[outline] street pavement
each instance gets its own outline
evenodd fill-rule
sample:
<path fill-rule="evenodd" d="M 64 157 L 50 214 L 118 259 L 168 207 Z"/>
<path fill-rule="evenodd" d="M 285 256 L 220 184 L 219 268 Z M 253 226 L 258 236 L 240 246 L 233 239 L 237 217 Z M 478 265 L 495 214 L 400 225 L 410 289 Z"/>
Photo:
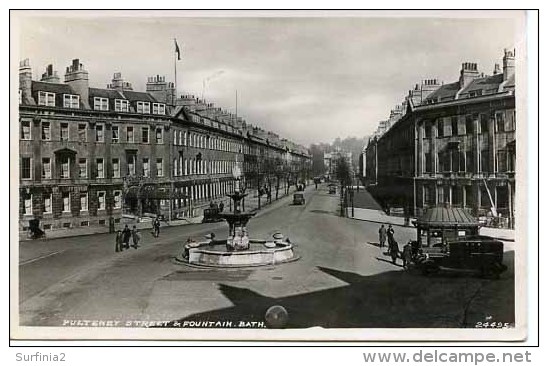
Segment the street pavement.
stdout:
<path fill-rule="evenodd" d="M 164 228 L 159 238 L 153 238 L 147 231 L 143 231 L 142 248 L 114 253 L 114 235 L 103 234 L 38 242 L 20 242 L 19 286 L 20 325 L 61 326 L 65 320 L 172 321 L 263 321 L 266 310 L 273 305 L 283 305 L 289 313 L 288 327 L 303 328 L 318 326 L 329 328 L 374 327 L 472 327 L 485 320 L 514 323 L 514 271 L 512 250 L 505 252 L 505 262 L 510 268 L 497 280 L 483 279 L 474 274 L 442 273 L 426 277 L 391 263 L 378 246 L 377 223 L 338 217 L 339 195 L 329 195 L 324 184 L 316 190 L 311 186 L 306 189 L 306 206 L 291 206 L 291 196 L 285 197 L 263 208 L 249 223 L 250 238 L 268 238 L 279 230 L 292 241 L 300 260 L 276 266 L 233 269 L 201 269 L 180 264 L 174 260 L 188 238 L 198 239 L 213 231 L 219 238 L 227 234 L 227 223 L 199 224 Z M 415 236 L 413 228 L 396 227 L 396 241 L 403 243 Z"/>

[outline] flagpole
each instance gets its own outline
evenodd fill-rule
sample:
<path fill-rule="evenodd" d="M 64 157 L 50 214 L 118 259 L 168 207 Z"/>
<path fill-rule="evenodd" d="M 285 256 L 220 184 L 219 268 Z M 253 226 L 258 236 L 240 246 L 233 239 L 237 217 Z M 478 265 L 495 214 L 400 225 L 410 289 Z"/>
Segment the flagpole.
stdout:
<path fill-rule="evenodd" d="M 177 53 L 175 50 L 174 55 L 174 76 L 175 80 L 174 84 L 175 88 L 175 93 L 173 102 L 174 106 L 176 104 L 177 94 L 177 66 Z M 174 38 L 175 45 L 177 45 L 176 39 Z"/>

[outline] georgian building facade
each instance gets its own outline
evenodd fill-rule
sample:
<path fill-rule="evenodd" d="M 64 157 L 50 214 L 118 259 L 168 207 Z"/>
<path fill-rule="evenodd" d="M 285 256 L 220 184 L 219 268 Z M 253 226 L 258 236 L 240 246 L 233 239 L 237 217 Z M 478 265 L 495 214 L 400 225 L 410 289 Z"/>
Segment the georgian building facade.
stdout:
<path fill-rule="evenodd" d="M 371 190 L 387 205 L 403 206 L 410 215 L 418 215 L 426 208 L 438 205 L 448 205 L 467 208 L 477 216 L 501 215 L 505 226 L 514 227 L 516 122 L 515 103 L 514 51 L 505 50 L 502 70 L 496 65 L 493 74 L 487 76 L 478 72 L 476 63 L 463 63 L 458 82 L 442 85 L 428 93 L 419 103 L 408 96 L 406 113 L 384 134 L 371 140 L 366 150 L 367 167 L 366 174 L 367 181 L 378 183 Z"/>
<path fill-rule="evenodd" d="M 244 169 L 244 174 L 255 169 L 253 164 L 244 164 L 246 154 L 255 156 L 257 160 L 278 153 L 279 147 L 274 148 L 267 142 L 257 144 L 242 128 L 245 122 L 211 105 L 187 96 L 176 99 L 173 85 L 160 76 L 148 78 L 147 92 L 137 92 L 117 72 L 105 89 L 89 87 L 88 73 L 78 59 L 66 68 L 63 84 L 50 64 L 40 81 L 33 81 L 29 60 L 20 62 L 19 120 L 20 136 L 20 230 L 25 231 L 31 219 L 39 219 L 41 228 L 48 230 L 118 224 L 124 214 L 140 217 L 146 214 L 162 214 L 171 219 L 200 215 L 202 209 L 212 200 L 223 198 L 235 188 L 231 170 L 238 164 Z M 310 160 L 306 149 L 293 149 L 290 154 L 297 159 Z"/>

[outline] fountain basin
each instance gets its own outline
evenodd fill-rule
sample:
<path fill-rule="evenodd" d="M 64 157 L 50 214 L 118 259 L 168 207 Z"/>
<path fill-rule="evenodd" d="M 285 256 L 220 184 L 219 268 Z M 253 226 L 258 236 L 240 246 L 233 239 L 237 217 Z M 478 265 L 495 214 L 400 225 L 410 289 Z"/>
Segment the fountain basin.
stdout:
<path fill-rule="evenodd" d="M 250 248 L 246 250 L 236 251 L 230 251 L 226 250 L 226 240 L 221 240 L 186 244 L 184 253 L 176 258 L 178 260 L 192 265 L 208 267 L 223 267 L 227 268 L 234 267 L 250 267 L 257 266 L 272 265 L 289 262 L 298 259 L 294 252 L 292 244 L 286 242 L 278 243 L 273 248 L 269 248 L 264 245 L 268 242 L 263 240 L 250 239 Z"/>

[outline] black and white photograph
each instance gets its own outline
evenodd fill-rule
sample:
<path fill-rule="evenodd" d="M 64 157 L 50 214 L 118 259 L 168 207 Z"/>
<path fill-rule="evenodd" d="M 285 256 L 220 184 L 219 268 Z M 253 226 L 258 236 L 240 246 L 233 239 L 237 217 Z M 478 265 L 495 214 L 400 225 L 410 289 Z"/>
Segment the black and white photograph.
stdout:
<path fill-rule="evenodd" d="M 526 11 L 84 11 L 22 11 L 11 11 L 10 211 L 11 339 L 305 340 L 419 340 L 442 341 L 484 340 L 519 341 L 527 334 L 527 252 L 527 134 L 528 118 Z"/>

